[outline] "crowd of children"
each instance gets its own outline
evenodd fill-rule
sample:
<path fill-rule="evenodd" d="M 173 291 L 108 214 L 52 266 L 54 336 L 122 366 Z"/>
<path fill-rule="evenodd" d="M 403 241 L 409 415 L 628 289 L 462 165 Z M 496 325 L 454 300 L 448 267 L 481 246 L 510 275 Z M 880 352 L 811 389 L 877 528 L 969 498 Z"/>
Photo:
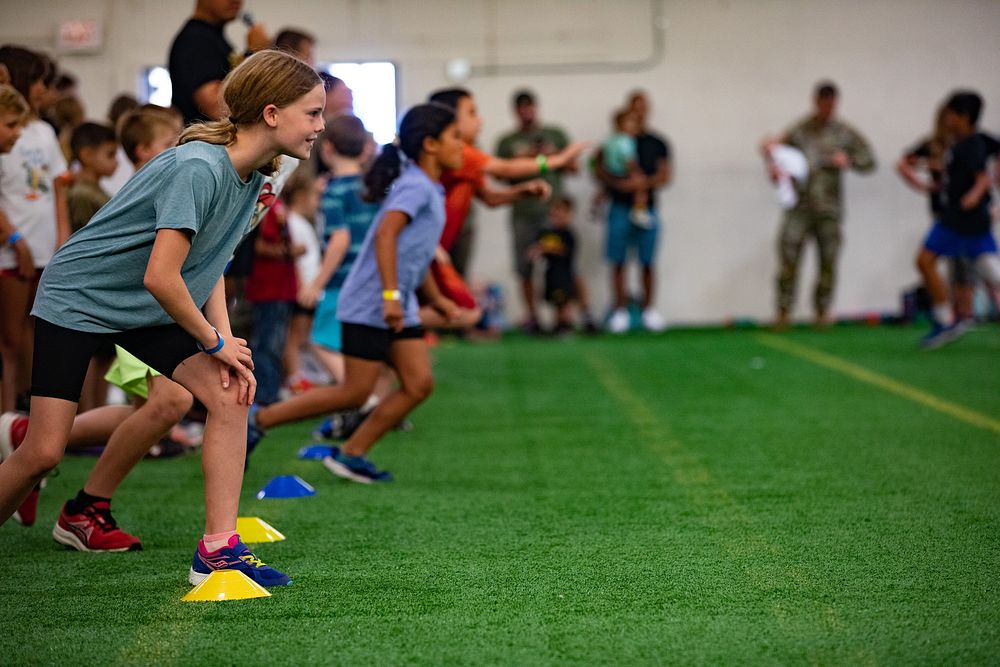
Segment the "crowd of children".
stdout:
<path fill-rule="evenodd" d="M 254 558 L 234 529 L 244 461 L 273 426 L 338 414 L 334 435 L 344 439 L 323 462 L 334 475 L 365 484 L 393 479 L 367 457 L 373 446 L 433 392 L 433 381 L 427 329 L 473 330 L 484 316 L 480 303 L 450 259 L 475 199 L 489 206 L 529 202 L 547 211 L 546 221 L 517 242 L 519 266 L 544 261 L 544 298 L 554 308 L 556 333 L 598 330 L 579 267 L 573 224 L 578 206 L 543 177 L 574 169 L 587 144 L 562 141 L 546 154 L 493 156 L 476 147 L 482 126 L 473 93 L 460 87 L 436 91 L 402 117 L 396 142 L 380 148 L 350 108 L 350 91 L 339 81 L 284 51 L 265 49 L 244 59 L 219 86 L 228 116 L 183 127 L 178 112 L 122 97 L 111 106 L 111 124 L 88 122 L 71 76 L 58 75 L 53 60 L 24 48 L 0 46 L 0 397 L 0 524 L 11 516 L 27 527 L 35 523 L 40 485 L 68 448 L 104 445 L 82 489 L 64 504 L 52 532 L 56 541 L 81 551 L 127 551 L 141 548 L 141 539 L 119 528 L 111 512 L 112 497 L 128 473 L 162 438 L 187 439 L 176 427 L 197 402 L 204 410 L 205 530 L 195 549 L 188 580 L 196 584 L 217 568 L 238 568 L 264 585 L 287 585 L 291 578 Z M 989 161 L 1000 153 L 1000 143 L 977 129 L 983 100 L 963 90 L 943 104 L 933 137 L 905 153 L 897 168 L 907 183 L 930 196 L 935 223 L 916 261 L 932 300 L 934 327 L 923 344 L 934 348 L 960 336 L 971 311 L 969 289 L 977 275 L 1000 296 L 1000 259 L 991 231 Z M 608 188 L 608 257 L 615 270 L 615 301 L 609 327 L 618 333 L 628 328 L 622 271 L 628 249 L 637 251 L 645 272 L 644 327 L 659 332 L 664 324 L 651 305 L 653 251 L 658 227 L 653 190 L 669 181 L 669 147 L 643 128 L 649 101 L 635 94 L 626 109 L 615 113 L 612 133 L 596 152 L 595 175 Z M 248 267 L 242 298 L 252 306 L 249 342 L 233 333 L 226 271 L 241 263 L 237 250 L 242 241 Z M 953 305 L 936 265 L 941 256 L 955 260 Z M 108 382 L 124 390 L 130 405 L 106 405 Z M 305 373 L 306 358 L 318 362 L 329 383 Z"/>

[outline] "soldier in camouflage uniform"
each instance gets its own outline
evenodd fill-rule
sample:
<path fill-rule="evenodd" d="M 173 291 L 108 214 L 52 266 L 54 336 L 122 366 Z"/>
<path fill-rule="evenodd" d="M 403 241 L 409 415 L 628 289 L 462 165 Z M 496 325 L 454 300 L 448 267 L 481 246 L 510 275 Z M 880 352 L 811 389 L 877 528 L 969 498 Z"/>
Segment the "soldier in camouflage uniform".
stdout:
<path fill-rule="evenodd" d="M 814 294 L 814 304 L 817 328 L 829 325 L 829 311 L 836 279 L 836 265 L 842 240 L 842 174 L 847 168 L 866 174 L 876 169 L 874 155 L 866 139 L 850 126 L 834 118 L 838 92 L 833 83 L 822 83 L 816 88 L 814 113 L 791 128 L 782 136 L 765 142 L 764 153 L 772 179 L 777 179 L 776 167 L 770 160 L 770 147 L 777 142 L 800 149 L 809 163 L 809 174 L 805 183 L 795 183 L 799 202 L 784 215 L 779 238 L 780 269 L 777 279 L 777 329 L 787 328 L 794 300 L 799 261 L 805 240 L 810 236 L 815 238 L 819 253 L 819 274 Z"/>

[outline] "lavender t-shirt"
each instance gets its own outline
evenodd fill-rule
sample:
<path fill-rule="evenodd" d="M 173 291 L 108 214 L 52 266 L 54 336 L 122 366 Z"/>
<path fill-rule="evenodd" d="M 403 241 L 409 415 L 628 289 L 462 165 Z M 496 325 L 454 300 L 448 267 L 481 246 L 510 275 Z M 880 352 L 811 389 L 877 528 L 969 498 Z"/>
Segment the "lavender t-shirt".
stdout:
<path fill-rule="evenodd" d="M 338 303 L 338 318 L 341 322 L 365 325 L 384 329 L 388 328 L 383 318 L 383 287 L 376 260 L 374 238 L 389 211 L 398 211 L 408 216 L 409 221 L 398 237 L 397 250 L 397 279 L 404 312 L 404 326 L 409 327 L 420 325 L 419 308 L 415 291 L 422 284 L 434 254 L 445 223 L 444 187 L 430 179 L 425 172 L 413 163 L 408 163 L 393 185 L 369 229 L 353 266 L 342 288 Z"/>

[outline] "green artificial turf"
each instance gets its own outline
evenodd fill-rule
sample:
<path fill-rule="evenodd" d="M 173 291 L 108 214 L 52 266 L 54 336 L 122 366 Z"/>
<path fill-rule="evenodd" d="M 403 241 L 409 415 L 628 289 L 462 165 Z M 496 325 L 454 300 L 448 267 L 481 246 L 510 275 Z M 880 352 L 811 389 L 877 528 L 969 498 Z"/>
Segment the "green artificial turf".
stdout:
<path fill-rule="evenodd" d="M 435 350 L 437 387 L 433 398 L 413 415 L 414 431 L 392 434 L 373 451 L 373 460 L 397 474 L 395 483 L 371 488 L 334 479 L 318 462 L 296 460 L 295 450 L 308 443 L 312 422 L 275 430 L 255 452 L 240 514 L 262 517 L 287 535 L 287 541 L 256 547 L 258 556 L 293 575 L 295 584 L 266 599 L 221 603 L 182 603 L 190 557 L 202 525 L 200 459 L 144 461 L 114 499 L 120 524 L 144 538 L 144 552 L 86 555 L 61 549 L 48 535 L 59 505 L 79 488 L 94 459 L 68 458 L 42 494 L 39 524 L 28 530 L 10 522 L 0 529 L 0 664 L 402 665 L 861 664 L 996 664 L 1000 649 L 1000 434 L 769 346 L 753 331 L 678 332 L 661 335 L 557 341 L 514 338 L 501 344 L 444 344 Z M 825 333 L 794 331 L 783 338 L 855 364 L 951 403 L 1000 420 L 1000 330 L 986 327 L 935 353 L 919 352 L 916 329 L 837 328 Z M 269 478 L 295 473 L 317 487 L 316 497 L 258 502 L 253 495 Z"/>

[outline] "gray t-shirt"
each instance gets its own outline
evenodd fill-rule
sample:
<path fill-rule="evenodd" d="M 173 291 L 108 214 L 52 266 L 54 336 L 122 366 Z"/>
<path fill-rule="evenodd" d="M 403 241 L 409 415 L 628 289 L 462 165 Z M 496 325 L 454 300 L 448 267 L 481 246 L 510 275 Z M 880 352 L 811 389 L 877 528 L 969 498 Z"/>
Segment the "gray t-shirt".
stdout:
<path fill-rule="evenodd" d="M 264 177 L 255 171 L 248 182 L 241 181 L 223 146 L 195 141 L 164 152 L 139 171 L 91 220 L 59 249 L 43 273 L 31 314 L 62 327 L 86 332 L 107 333 L 168 324 L 174 322 L 144 286 L 143 279 L 158 229 L 175 229 L 191 231 L 191 249 L 182 266 L 181 275 L 197 307 L 203 307 L 242 237 L 247 233 Z"/>
<path fill-rule="evenodd" d="M 365 325 L 385 329 L 389 328 L 383 318 L 382 283 L 375 254 L 374 238 L 387 213 L 398 210 L 408 216 L 409 221 L 397 239 L 397 279 L 404 312 L 404 327 L 420 326 L 419 307 L 415 291 L 422 283 L 432 260 L 445 223 L 444 188 L 440 183 L 433 182 L 423 170 L 410 161 L 395 182 L 370 227 L 353 266 L 339 295 L 337 318 L 342 322 Z"/>

